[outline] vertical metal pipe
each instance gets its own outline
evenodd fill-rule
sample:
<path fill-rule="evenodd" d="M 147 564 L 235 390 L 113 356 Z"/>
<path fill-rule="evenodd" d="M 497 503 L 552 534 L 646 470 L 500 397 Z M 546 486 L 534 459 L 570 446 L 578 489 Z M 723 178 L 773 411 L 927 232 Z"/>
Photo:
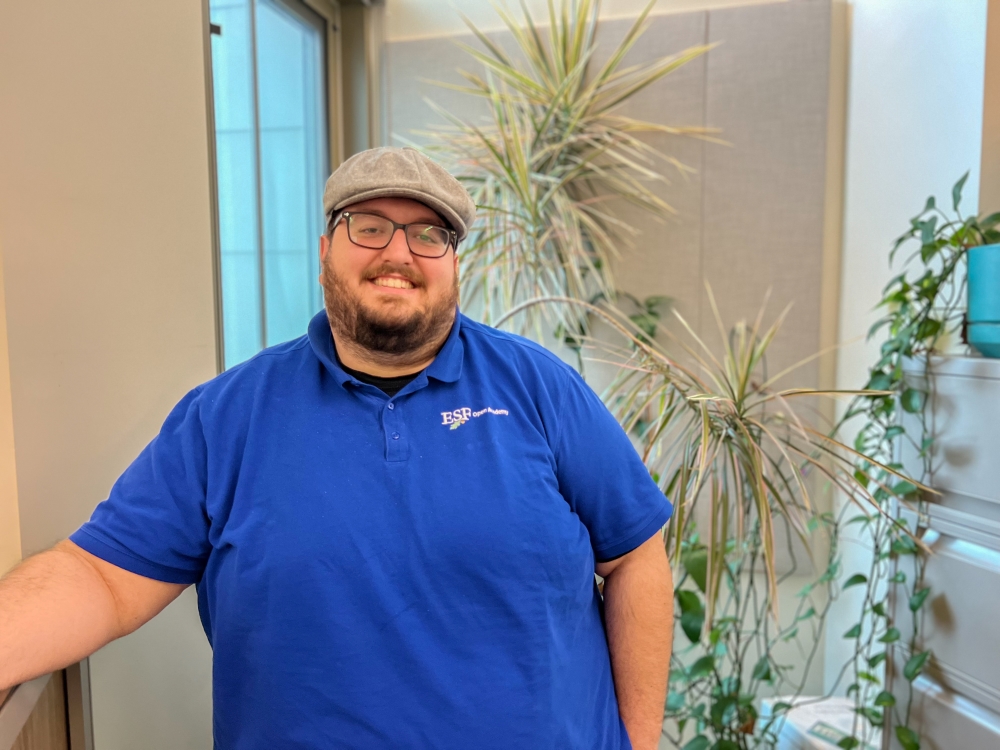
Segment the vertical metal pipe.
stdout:
<path fill-rule="evenodd" d="M 256 8 L 257 0 L 248 0 L 250 12 L 251 64 L 252 74 L 254 122 L 256 199 L 257 214 L 258 254 L 260 301 L 260 343 L 262 349 L 267 346 L 266 284 L 263 219 L 262 172 L 261 159 L 261 124 L 260 119 Z"/>
<path fill-rule="evenodd" d="M 85 659 L 65 669 L 68 732 L 69 738 L 69 750 L 94 750 L 89 660 Z"/>
<path fill-rule="evenodd" d="M 209 0 L 202 0 L 203 18 L 203 36 L 206 89 L 206 105 L 208 137 L 210 197 L 211 202 L 213 286 L 215 297 L 216 369 L 220 374 L 225 368 L 224 315 L 222 289 L 221 246 L 218 185 L 217 139 L 215 122 L 214 77 L 212 54 L 210 6 Z"/>

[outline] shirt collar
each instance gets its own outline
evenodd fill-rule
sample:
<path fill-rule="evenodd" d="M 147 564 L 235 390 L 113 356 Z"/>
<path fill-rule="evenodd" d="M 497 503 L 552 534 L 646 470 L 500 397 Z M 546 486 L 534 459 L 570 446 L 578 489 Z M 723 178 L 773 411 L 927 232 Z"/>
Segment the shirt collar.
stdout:
<path fill-rule="evenodd" d="M 308 326 L 308 338 L 313 352 L 340 386 L 355 380 L 342 368 L 337 358 L 333 338 L 326 311 L 322 310 L 313 317 Z M 457 310 L 455 321 L 444 344 L 433 361 L 425 370 L 427 377 L 444 382 L 454 382 L 461 378 L 464 348 L 460 335 L 460 330 L 464 316 Z"/>

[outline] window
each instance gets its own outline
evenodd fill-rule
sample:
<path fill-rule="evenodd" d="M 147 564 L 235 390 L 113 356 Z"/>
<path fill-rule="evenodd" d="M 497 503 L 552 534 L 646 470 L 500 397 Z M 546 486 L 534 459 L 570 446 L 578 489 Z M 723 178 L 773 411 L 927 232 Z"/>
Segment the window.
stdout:
<path fill-rule="evenodd" d="M 213 90 L 215 115 L 224 365 L 228 368 L 249 358 L 263 348 L 304 334 L 309 318 L 322 308 L 317 242 L 324 229 L 321 192 L 330 171 L 327 70 L 327 20 L 300 0 L 211 0 Z"/>

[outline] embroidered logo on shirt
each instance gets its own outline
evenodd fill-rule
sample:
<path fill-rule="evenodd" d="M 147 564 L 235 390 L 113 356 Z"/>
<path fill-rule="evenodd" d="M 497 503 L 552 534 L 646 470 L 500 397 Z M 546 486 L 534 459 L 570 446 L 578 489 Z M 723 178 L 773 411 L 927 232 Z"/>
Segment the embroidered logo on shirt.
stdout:
<path fill-rule="evenodd" d="M 450 430 L 454 430 L 461 426 L 471 419 L 480 417 L 487 414 L 506 416 L 510 413 L 505 409 L 495 409 L 492 407 L 487 407 L 474 412 L 471 408 L 464 407 L 451 411 L 441 412 L 443 420 L 441 425 L 448 425 Z"/>

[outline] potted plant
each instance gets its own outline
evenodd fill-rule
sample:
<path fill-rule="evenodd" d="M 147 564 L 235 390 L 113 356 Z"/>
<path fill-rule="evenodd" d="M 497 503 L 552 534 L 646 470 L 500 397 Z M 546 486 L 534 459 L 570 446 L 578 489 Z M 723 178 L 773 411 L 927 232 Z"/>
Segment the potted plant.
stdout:
<path fill-rule="evenodd" d="M 968 269 L 967 292 L 968 305 L 966 335 L 968 343 L 986 357 L 1000 358 L 1000 232 L 995 228 L 1000 220 L 1000 212 L 982 220 L 979 224 L 982 241 L 990 243 L 968 248 Z"/>

